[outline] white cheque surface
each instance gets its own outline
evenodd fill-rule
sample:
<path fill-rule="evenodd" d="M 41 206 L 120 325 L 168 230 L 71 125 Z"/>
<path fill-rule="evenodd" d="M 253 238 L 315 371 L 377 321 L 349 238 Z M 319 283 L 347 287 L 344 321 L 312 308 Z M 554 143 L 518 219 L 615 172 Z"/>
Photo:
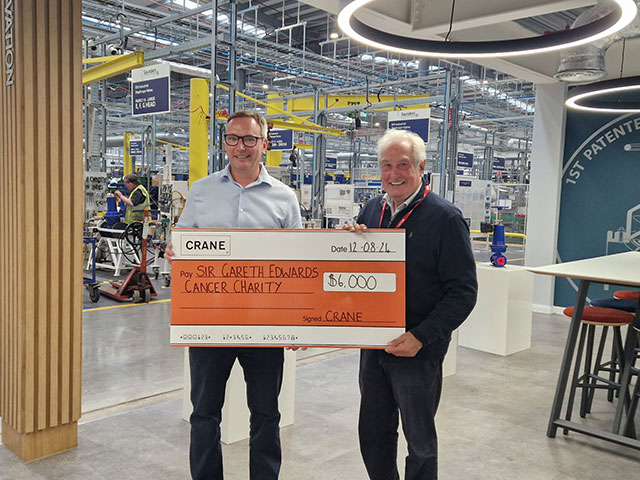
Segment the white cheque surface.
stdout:
<path fill-rule="evenodd" d="M 175 253 L 175 259 L 204 259 L 215 260 L 227 258 L 235 260 L 291 260 L 394 261 L 405 261 L 405 242 L 403 230 L 370 230 L 360 235 L 351 232 L 339 230 L 218 230 L 196 229 L 174 229 L 172 233 L 172 241 Z"/>
<path fill-rule="evenodd" d="M 391 340 L 405 332 L 405 239 L 403 230 L 370 230 L 362 235 L 340 230 L 229 230 L 175 229 L 172 236 L 175 255 L 172 270 L 172 309 L 171 344 L 175 346 L 203 345 L 216 346 L 277 346 L 288 345 L 366 347 L 384 347 Z"/>

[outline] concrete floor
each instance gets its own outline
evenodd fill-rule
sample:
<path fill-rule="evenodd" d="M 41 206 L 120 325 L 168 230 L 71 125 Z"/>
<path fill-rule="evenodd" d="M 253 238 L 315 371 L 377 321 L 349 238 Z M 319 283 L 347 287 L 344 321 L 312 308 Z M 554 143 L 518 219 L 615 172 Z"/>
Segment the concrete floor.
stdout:
<path fill-rule="evenodd" d="M 108 307 L 84 312 L 84 348 L 83 415 L 79 425 L 79 448 L 24 465 L 7 448 L 0 446 L 0 479 L 188 479 L 189 426 L 181 417 L 182 349 L 168 347 L 169 303 L 161 302 L 144 306 Z M 640 452 L 577 434 L 548 439 L 544 434 L 568 324 L 563 316 L 534 314 L 532 349 L 504 357 L 458 347 L 457 375 L 446 378 L 438 417 L 441 479 L 521 479 L 525 480 L 637 478 Z M 345 350 L 299 360 L 297 366 L 295 425 L 282 429 L 283 457 L 281 480 L 366 479 L 358 450 L 356 424 L 359 396 L 357 388 L 358 352 Z M 248 445 L 247 440 L 224 446 L 226 480 L 248 479 Z M 588 422 L 609 421 L 613 412 L 613 405 L 598 399 Z M 402 446 L 398 462 L 402 464 L 406 449 Z"/>

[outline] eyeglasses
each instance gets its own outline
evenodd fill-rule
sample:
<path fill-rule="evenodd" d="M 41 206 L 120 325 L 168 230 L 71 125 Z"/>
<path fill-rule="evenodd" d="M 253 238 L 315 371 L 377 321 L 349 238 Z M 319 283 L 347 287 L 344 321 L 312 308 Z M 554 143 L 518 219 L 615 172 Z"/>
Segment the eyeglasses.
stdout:
<path fill-rule="evenodd" d="M 225 144 L 229 146 L 236 146 L 241 139 L 243 144 L 246 147 L 255 147 L 259 139 L 263 139 L 265 137 L 258 137 L 249 135 L 243 136 L 239 136 L 232 134 L 225 134 L 224 137 Z"/>

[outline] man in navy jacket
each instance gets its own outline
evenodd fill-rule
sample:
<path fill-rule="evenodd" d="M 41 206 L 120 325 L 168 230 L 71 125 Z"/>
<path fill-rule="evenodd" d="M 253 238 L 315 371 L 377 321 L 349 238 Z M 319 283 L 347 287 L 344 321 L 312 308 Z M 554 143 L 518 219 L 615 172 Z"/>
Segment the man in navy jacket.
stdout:
<path fill-rule="evenodd" d="M 405 480 L 437 480 L 437 439 L 434 419 L 441 393 L 443 360 L 453 331 L 467 318 L 476 303 L 477 285 L 475 262 L 471 248 L 468 225 L 457 207 L 430 191 L 423 180 L 426 158 L 425 144 L 417 134 L 401 130 L 388 130 L 378 143 L 378 155 L 382 184 L 386 194 L 371 200 L 364 206 L 355 224 L 344 228 L 360 233 L 368 228 L 404 228 L 406 233 L 406 312 L 397 312 L 406 316 L 406 332 L 390 342 L 385 350 L 362 349 L 359 378 L 361 394 L 359 425 L 360 449 L 370 480 L 398 480 L 397 459 L 398 420 L 400 415 L 409 453 L 405 465 Z"/>

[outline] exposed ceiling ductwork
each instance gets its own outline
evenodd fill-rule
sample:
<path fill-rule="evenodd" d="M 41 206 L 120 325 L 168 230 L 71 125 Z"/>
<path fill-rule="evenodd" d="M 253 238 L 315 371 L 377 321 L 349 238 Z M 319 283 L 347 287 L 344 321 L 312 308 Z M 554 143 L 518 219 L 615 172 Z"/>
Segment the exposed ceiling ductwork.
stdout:
<path fill-rule="evenodd" d="M 572 83 L 584 83 L 597 81 L 607 76 L 605 65 L 605 55 L 608 49 L 615 43 L 629 38 L 640 37 L 640 17 L 638 14 L 629 25 L 619 32 L 608 37 L 586 45 L 567 50 L 561 53 L 558 70 L 554 77 L 559 80 Z M 590 23 L 609 14 L 614 7 L 612 2 L 606 0 L 599 3 L 592 8 L 582 13 L 574 22 L 570 28 L 573 28 Z"/>

